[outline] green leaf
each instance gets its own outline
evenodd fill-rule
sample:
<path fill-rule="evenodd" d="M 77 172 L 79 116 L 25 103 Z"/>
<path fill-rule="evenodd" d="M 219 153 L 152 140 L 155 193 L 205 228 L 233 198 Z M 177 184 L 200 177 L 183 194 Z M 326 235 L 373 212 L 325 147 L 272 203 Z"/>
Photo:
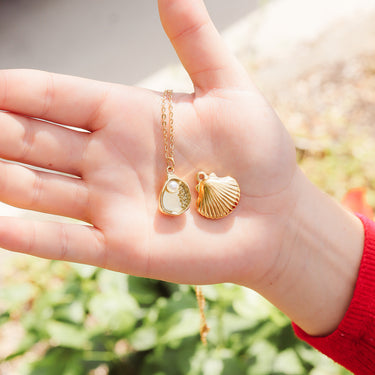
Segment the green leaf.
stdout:
<path fill-rule="evenodd" d="M 242 299 L 244 295 L 244 292 L 245 288 L 234 284 L 224 283 L 222 284 L 218 284 L 214 286 L 217 290 L 218 294 L 217 303 L 222 306 L 225 307 L 231 307 L 233 303 L 236 299 Z M 203 292 L 205 291 L 206 287 L 204 287 Z"/>
<path fill-rule="evenodd" d="M 218 358 L 207 358 L 203 366 L 203 374 L 206 375 L 221 375 L 224 368 L 224 364 L 222 360 Z"/>
<path fill-rule="evenodd" d="M 199 334 L 199 327 L 200 317 L 198 309 L 185 309 L 173 315 L 174 316 L 165 323 L 168 324 L 167 329 L 164 334 L 161 335 L 160 339 L 160 343 L 166 344 L 174 340 L 178 340 Z"/>
<path fill-rule="evenodd" d="M 98 274 L 97 279 L 98 284 L 100 289 L 102 293 L 113 292 L 117 292 L 128 293 L 128 275 L 118 272 L 111 271 L 102 269 Z"/>
<path fill-rule="evenodd" d="M 65 305 L 57 307 L 54 314 L 54 318 L 57 320 L 61 320 L 78 324 L 84 322 L 85 314 L 85 310 L 82 302 L 81 301 L 77 301 L 70 304 Z"/>
<path fill-rule="evenodd" d="M 268 319 L 270 313 L 274 308 L 271 304 L 258 294 L 250 289 L 244 289 L 242 298 L 235 299 L 233 302 L 233 308 L 236 313 L 240 316 L 249 320 L 253 322 L 254 325 L 258 324 L 259 321 Z"/>
<path fill-rule="evenodd" d="M 40 338 L 35 334 L 27 332 L 25 335 L 22 339 L 18 347 L 15 352 L 5 358 L 5 361 L 8 361 L 18 356 L 20 356 L 24 354 L 30 350 L 36 343 L 40 342 Z"/>
<path fill-rule="evenodd" d="M 78 356 L 76 357 L 74 357 L 67 362 L 65 368 L 61 374 L 62 375 L 81 375 L 86 374 L 86 372 L 83 367 L 82 364 L 82 362 Z"/>
<path fill-rule="evenodd" d="M 124 333 L 125 332 L 129 332 L 134 326 L 141 312 L 137 303 L 133 297 L 125 293 L 115 292 L 110 292 L 112 293 L 99 294 L 92 298 L 89 303 L 89 310 L 92 315 L 97 321 L 100 324 L 110 330 Z"/>
<path fill-rule="evenodd" d="M 245 362 L 240 360 L 240 358 L 230 357 L 232 358 L 227 358 L 223 360 L 224 367 L 222 372 L 221 375 L 234 375 L 232 374 L 241 375 L 246 375 L 247 366 L 246 366 Z M 257 375 L 259 375 L 258 372 Z"/>
<path fill-rule="evenodd" d="M 275 344 L 280 352 L 284 351 L 285 349 L 292 348 L 297 344 L 299 343 L 299 341 L 296 337 L 293 330 L 292 326 L 289 324 L 274 331 L 274 333 L 269 336 L 269 340 Z"/>
<path fill-rule="evenodd" d="M 16 284 L 7 286 L 0 289 L 0 300 L 4 301 L 6 308 L 13 310 L 13 309 L 17 309 L 35 296 L 36 292 L 36 288 L 32 284 L 27 283 L 23 284 Z"/>
<path fill-rule="evenodd" d="M 41 359 L 30 364 L 26 364 L 26 368 L 21 372 L 26 375 L 50 375 L 54 374 L 69 375 L 87 375 L 81 359 L 81 353 L 64 348 L 53 348 L 48 351 Z"/>
<path fill-rule="evenodd" d="M 141 327 L 137 329 L 136 329 L 132 335 L 129 338 L 130 343 L 133 348 L 138 351 L 142 351 L 149 350 L 153 348 L 157 345 L 157 332 L 155 328 L 156 327 Z"/>
<path fill-rule="evenodd" d="M 10 319 L 10 315 L 9 311 L 6 311 L 0 314 L 0 326 L 5 323 L 9 321 Z"/>
<path fill-rule="evenodd" d="M 175 319 L 174 314 L 183 310 L 188 309 L 198 309 L 198 305 L 196 299 L 194 295 L 190 293 L 182 293 L 178 291 L 173 294 L 171 298 L 168 299 L 162 298 L 157 299 L 157 304 L 160 310 L 159 315 L 159 322 L 163 322 L 167 324 L 166 322 L 171 319 L 177 320 Z"/>
<path fill-rule="evenodd" d="M 71 267 L 75 270 L 82 279 L 88 279 L 92 277 L 98 269 L 98 268 L 93 266 L 82 264 L 75 263 L 71 263 Z"/>
<path fill-rule="evenodd" d="M 83 326 L 76 326 L 71 324 L 54 321 L 48 321 L 46 324 L 46 329 L 51 338 L 55 345 L 75 349 L 80 349 L 80 350 L 89 348 L 90 346 L 88 335 L 86 331 Z"/>
<path fill-rule="evenodd" d="M 254 327 L 254 321 L 248 318 L 244 318 L 238 315 L 228 312 L 227 312 L 223 314 L 222 319 L 222 330 L 225 338 L 229 338 L 233 333 L 240 331 L 246 331 Z"/>
<path fill-rule="evenodd" d="M 290 320 L 288 317 L 275 307 L 270 308 L 270 312 L 269 319 L 276 325 L 281 328 L 286 327 L 286 326 L 291 327 Z"/>
<path fill-rule="evenodd" d="M 140 373 L 140 375 L 146 375 L 158 373 L 162 373 L 168 375 L 172 374 L 175 375 L 193 375 L 190 370 L 191 366 L 190 362 L 196 350 L 196 343 L 198 342 L 198 338 L 188 338 L 180 340 L 180 344 L 177 349 L 164 345 L 160 345 L 154 350 L 149 353 L 144 359 Z"/>
<path fill-rule="evenodd" d="M 150 304 L 154 303 L 158 296 L 158 293 L 156 289 L 156 284 L 154 280 L 138 277 L 130 276 L 128 279 L 128 285 L 129 293 L 141 304 Z"/>
<path fill-rule="evenodd" d="M 277 351 L 275 346 L 271 343 L 264 339 L 262 340 L 257 340 L 255 343 L 248 347 L 247 351 L 249 356 L 252 361 L 251 367 L 249 367 L 248 372 L 249 375 L 254 375 L 252 374 L 261 375 L 268 375 L 273 374 L 273 364 L 277 355 Z"/>
<path fill-rule="evenodd" d="M 286 375 L 299 375 L 304 373 L 304 368 L 295 352 L 291 349 L 287 349 L 277 356 L 276 360 L 274 364 L 274 372 L 279 372 Z"/>

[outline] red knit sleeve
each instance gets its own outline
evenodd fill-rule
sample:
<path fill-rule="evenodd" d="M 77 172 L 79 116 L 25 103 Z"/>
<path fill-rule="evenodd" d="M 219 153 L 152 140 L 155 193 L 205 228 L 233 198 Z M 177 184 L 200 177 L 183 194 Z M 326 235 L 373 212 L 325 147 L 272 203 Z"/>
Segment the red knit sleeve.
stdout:
<path fill-rule="evenodd" d="M 366 375 L 375 374 L 375 262 L 375 223 L 364 216 L 358 215 L 364 225 L 365 233 L 365 237 L 364 250 L 359 273 L 352 301 L 343 319 L 337 329 L 330 335 L 323 337 L 310 336 L 301 329 L 297 325 L 293 324 L 294 329 L 297 336 L 351 371 L 356 375 Z"/>

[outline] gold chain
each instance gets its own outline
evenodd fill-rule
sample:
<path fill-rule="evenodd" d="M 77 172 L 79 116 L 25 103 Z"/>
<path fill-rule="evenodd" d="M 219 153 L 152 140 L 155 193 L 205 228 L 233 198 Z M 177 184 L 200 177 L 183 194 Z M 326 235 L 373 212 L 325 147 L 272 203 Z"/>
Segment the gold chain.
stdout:
<path fill-rule="evenodd" d="M 175 163 L 174 156 L 175 137 L 174 124 L 174 113 L 172 96 L 174 91 L 170 90 L 165 90 L 163 94 L 161 109 L 161 121 L 164 143 L 164 150 L 167 167 L 167 171 L 168 175 L 174 174 Z M 209 331 L 209 328 L 207 324 L 204 311 L 205 303 L 205 299 L 201 287 L 197 286 L 196 285 L 195 290 L 200 312 L 200 333 L 202 344 L 207 345 L 207 335 Z"/>
<path fill-rule="evenodd" d="M 174 173 L 175 162 L 174 159 L 174 147 L 175 137 L 174 126 L 173 103 L 172 99 L 173 91 L 171 90 L 165 90 L 163 95 L 161 111 L 161 121 L 164 141 L 164 145 L 165 157 L 167 165 L 167 174 Z"/>
<path fill-rule="evenodd" d="M 200 335 L 202 343 L 205 345 L 207 344 L 207 336 L 209 332 L 210 328 L 208 327 L 204 311 L 205 303 L 205 298 L 202 290 L 200 286 L 195 286 L 195 291 L 199 307 L 200 313 Z"/>

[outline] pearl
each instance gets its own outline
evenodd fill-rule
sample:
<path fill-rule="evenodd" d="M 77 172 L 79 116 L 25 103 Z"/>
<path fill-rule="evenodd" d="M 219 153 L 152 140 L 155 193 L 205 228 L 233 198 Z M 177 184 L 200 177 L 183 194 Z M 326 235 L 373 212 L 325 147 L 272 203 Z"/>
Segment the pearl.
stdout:
<path fill-rule="evenodd" d="M 179 187 L 179 183 L 175 180 L 170 180 L 167 185 L 167 188 L 168 192 L 172 193 L 176 193 L 178 191 Z"/>

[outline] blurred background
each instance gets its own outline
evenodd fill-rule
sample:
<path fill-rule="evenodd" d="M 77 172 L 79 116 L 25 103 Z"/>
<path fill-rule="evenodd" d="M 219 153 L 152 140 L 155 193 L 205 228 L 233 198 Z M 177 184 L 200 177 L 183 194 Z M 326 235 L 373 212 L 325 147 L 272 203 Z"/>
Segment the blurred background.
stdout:
<path fill-rule="evenodd" d="M 157 1 L 143 0 L 132 1 L 118 0 L 0 0 L 0 68 L 33 68 L 132 85 L 167 65 L 178 61 L 161 27 L 157 10 Z M 218 28 L 222 30 L 256 7 L 259 0 L 237 0 L 233 3 L 226 0 L 207 0 L 206 4 Z"/>
<path fill-rule="evenodd" d="M 202 287 L 207 299 L 206 315 L 211 330 L 206 348 L 199 341 L 199 312 L 192 287 L 139 278 L 87 266 L 43 260 L 2 251 L 0 257 L 0 375 L 151 375 L 341 375 L 349 373 L 294 337 L 289 319 L 251 290 L 228 284 Z M 367 216 L 372 216 L 375 203 L 375 50 L 375 2 L 371 0 L 286 0 L 261 1 L 251 0 L 206 0 L 206 5 L 225 40 L 270 102 L 295 140 L 299 164 L 311 180 L 329 194 L 358 212 L 365 206 Z M 155 0 L 0 0 L 0 68 L 34 68 L 162 90 L 166 87 L 191 92 L 191 84 L 162 31 L 158 17 Z M 0 214 L 47 220 L 57 218 L 1 205 Z"/>

